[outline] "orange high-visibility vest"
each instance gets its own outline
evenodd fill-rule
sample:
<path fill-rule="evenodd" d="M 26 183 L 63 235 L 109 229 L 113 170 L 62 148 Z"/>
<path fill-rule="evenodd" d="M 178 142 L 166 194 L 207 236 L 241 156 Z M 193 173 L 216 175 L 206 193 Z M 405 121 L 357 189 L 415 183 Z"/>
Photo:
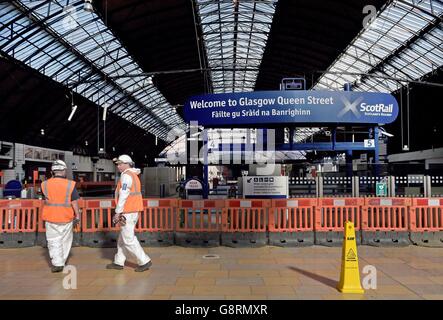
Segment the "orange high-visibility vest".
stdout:
<path fill-rule="evenodd" d="M 75 182 L 61 177 L 55 177 L 41 183 L 42 193 L 45 195 L 46 199 L 44 203 L 42 214 L 42 220 L 54 223 L 67 223 L 72 221 L 74 217 L 74 211 L 71 205 L 71 195 L 75 187 Z"/>
<path fill-rule="evenodd" d="M 123 173 L 128 174 L 132 177 L 132 183 L 129 196 L 126 200 L 125 205 L 124 203 L 123 213 L 138 212 L 143 211 L 143 200 L 141 192 L 141 183 L 138 175 L 129 170 Z M 121 178 L 117 184 L 117 188 L 115 193 L 115 197 L 116 205 L 118 204 L 119 196 L 119 191 L 121 188 Z"/>

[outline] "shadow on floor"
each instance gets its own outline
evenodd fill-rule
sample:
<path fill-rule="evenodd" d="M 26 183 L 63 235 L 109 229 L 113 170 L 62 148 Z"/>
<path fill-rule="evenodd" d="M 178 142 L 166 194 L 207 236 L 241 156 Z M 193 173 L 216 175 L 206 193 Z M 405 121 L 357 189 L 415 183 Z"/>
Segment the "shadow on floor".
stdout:
<path fill-rule="evenodd" d="M 52 266 L 51 260 L 49 254 L 48 248 L 43 248 L 42 252 L 42 256 L 46 261 L 48 265 L 49 268 L 53 267 Z"/>
<path fill-rule="evenodd" d="M 290 269 L 308 277 L 321 283 L 333 288 L 336 288 L 337 284 L 337 281 L 334 280 L 305 270 L 297 268 L 297 267 L 290 266 L 289 269 Z"/>
<path fill-rule="evenodd" d="M 112 263 L 114 259 L 115 254 L 117 253 L 117 249 L 116 247 L 112 248 L 106 247 L 108 248 L 101 248 L 100 253 L 101 251 L 101 257 L 104 259 L 109 260 L 109 263 Z M 134 268 L 135 268 L 138 266 L 137 264 L 132 262 L 133 258 L 134 259 L 131 254 L 127 253 L 126 252 L 127 259 L 125 263 L 125 267 Z"/>
<path fill-rule="evenodd" d="M 109 260 L 111 262 L 113 261 L 116 251 L 117 253 L 117 248 L 112 248 L 106 247 L 108 248 L 100 248 L 101 258 Z"/>

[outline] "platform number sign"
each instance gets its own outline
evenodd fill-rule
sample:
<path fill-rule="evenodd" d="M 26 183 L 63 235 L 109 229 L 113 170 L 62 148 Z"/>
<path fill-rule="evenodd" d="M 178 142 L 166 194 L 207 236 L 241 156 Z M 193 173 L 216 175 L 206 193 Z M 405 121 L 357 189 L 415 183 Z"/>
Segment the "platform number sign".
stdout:
<path fill-rule="evenodd" d="M 375 140 L 373 139 L 365 139 L 364 142 L 364 147 L 367 148 L 374 148 L 375 146 Z"/>
<path fill-rule="evenodd" d="M 380 182 L 376 183 L 376 196 L 378 196 L 382 197 L 387 196 L 387 184 L 383 182 Z"/>

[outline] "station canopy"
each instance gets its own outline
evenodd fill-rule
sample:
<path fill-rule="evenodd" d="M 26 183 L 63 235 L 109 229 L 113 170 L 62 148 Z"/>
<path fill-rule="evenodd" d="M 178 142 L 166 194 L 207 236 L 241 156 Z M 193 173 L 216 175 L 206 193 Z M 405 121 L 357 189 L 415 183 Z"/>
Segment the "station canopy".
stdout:
<path fill-rule="evenodd" d="M 30 92 L 41 82 L 50 83 L 53 94 L 63 100 L 45 104 L 45 112 L 55 114 L 62 108 L 69 114 L 71 100 L 64 97 L 68 91 L 80 103 L 106 109 L 118 119 L 112 123 L 128 124 L 129 135 L 138 136 L 143 132 L 161 141 L 160 145 L 167 146 L 162 153 L 183 148 L 184 139 L 175 139 L 190 128 L 183 120 L 183 105 L 190 96 L 207 93 L 247 92 L 257 90 L 278 90 L 281 79 L 288 77 L 305 77 L 308 90 L 342 90 L 345 83 L 352 83 L 354 90 L 394 93 L 409 82 L 427 79 L 440 72 L 443 64 L 443 0 L 433 0 L 310 1 L 272 0 L 172 0 L 168 1 L 116 0 L 92 1 L 93 11 L 87 5 L 89 1 L 80 0 L 22 1 L 0 2 L 0 86 L 7 88 L 12 78 L 40 79 L 19 84 Z M 24 101 L 12 98 L 14 90 L 1 93 L 3 113 L 14 111 Z M 92 143 L 97 129 L 94 123 L 72 141 L 65 141 L 67 148 L 80 143 L 88 137 Z M 308 139 L 322 128 L 301 128 L 295 132 L 296 142 Z M 131 139 L 122 140 L 118 134 L 108 140 L 108 145 L 131 144 Z M 147 149 L 147 140 L 141 138 L 133 141 L 131 147 Z M 53 137 L 57 136 L 70 125 L 78 125 L 75 119 L 63 127 L 53 128 Z M 40 97 L 33 99 L 28 96 L 27 105 L 38 108 Z M 46 125 L 33 118 L 36 128 Z M 289 157 L 302 157 L 304 152 Z"/>

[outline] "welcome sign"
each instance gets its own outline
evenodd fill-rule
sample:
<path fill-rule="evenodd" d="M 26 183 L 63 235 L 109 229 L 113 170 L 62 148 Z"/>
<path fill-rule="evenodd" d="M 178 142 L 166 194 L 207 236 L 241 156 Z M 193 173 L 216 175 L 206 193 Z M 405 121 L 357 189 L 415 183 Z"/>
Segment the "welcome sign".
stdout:
<path fill-rule="evenodd" d="M 185 121 L 197 121 L 201 125 L 207 126 L 273 123 L 352 123 L 381 124 L 392 123 L 398 116 L 398 103 L 392 95 L 385 93 L 338 91 L 262 91 L 260 92 L 210 94 L 191 97 L 184 106 Z"/>

